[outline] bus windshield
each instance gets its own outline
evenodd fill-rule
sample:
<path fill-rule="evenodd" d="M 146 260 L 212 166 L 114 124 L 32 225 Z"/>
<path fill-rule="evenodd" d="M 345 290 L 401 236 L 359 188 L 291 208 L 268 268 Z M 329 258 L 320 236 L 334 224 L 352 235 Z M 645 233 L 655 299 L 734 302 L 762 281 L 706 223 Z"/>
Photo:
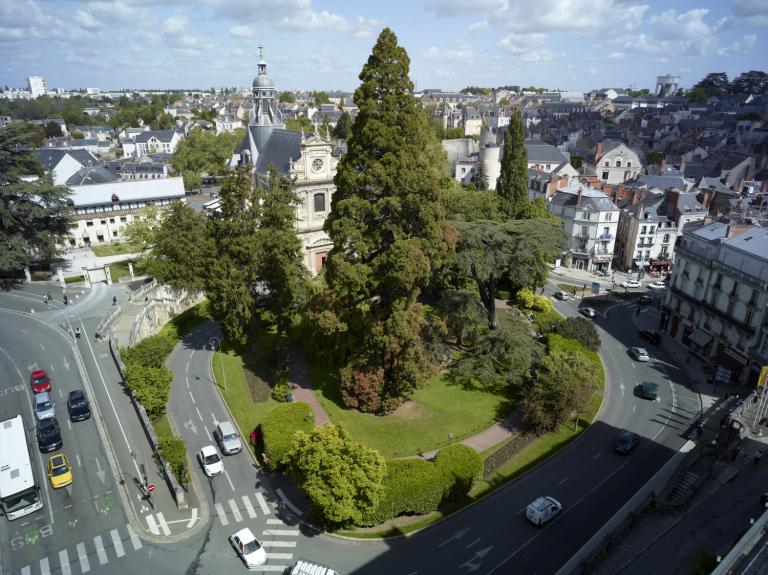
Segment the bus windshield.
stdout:
<path fill-rule="evenodd" d="M 4 513 L 8 514 L 33 505 L 40 501 L 40 492 L 35 486 L 22 492 L 7 497 L 2 500 L 2 506 Z"/>

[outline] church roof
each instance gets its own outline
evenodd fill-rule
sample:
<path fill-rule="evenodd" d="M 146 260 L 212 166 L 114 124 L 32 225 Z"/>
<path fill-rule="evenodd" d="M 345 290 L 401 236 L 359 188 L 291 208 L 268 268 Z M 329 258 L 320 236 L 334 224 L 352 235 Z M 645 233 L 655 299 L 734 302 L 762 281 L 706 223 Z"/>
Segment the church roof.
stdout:
<path fill-rule="evenodd" d="M 302 134 L 299 132 L 279 129 L 273 129 L 270 136 L 262 150 L 260 151 L 255 170 L 257 174 L 266 175 L 270 165 L 274 165 L 280 174 L 288 174 L 291 160 L 297 160 L 301 154 L 301 144 Z"/>

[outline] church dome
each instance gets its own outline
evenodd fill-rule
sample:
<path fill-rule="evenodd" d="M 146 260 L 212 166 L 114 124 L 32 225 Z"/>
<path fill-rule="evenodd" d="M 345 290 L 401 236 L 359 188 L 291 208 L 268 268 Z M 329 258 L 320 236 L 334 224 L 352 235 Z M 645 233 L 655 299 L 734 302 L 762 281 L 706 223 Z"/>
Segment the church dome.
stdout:
<path fill-rule="evenodd" d="M 275 86 L 271 79 L 265 74 L 259 74 L 253 81 L 252 87 L 257 88 L 274 88 Z"/>

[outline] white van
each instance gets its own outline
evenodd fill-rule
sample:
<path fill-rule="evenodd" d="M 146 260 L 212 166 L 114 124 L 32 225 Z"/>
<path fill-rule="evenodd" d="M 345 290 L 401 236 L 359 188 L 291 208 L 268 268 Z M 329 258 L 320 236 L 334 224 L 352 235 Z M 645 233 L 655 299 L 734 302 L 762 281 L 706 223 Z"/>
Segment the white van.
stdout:
<path fill-rule="evenodd" d="M 214 436 L 223 454 L 229 455 L 241 452 L 242 446 L 239 436 L 231 422 L 227 421 L 223 421 L 218 424 L 214 432 Z"/>
<path fill-rule="evenodd" d="M 300 560 L 292 567 L 289 575 L 339 575 L 338 573 L 330 568 L 317 564 L 306 561 Z"/>
<path fill-rule="evenodd" d="M 552 519 L 561 512 L 563 508 L 562 504 L 552 497 L 546 496 L 542 496 L 530 503 L 526 509 L 526 518 L 539 527 L 543 527 L 545 523 Z"/>

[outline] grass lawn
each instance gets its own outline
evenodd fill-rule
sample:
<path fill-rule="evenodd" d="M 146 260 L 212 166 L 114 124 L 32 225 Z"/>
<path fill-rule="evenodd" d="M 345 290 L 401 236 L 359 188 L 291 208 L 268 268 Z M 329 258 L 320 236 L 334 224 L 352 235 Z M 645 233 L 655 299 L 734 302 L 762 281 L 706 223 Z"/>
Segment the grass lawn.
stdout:
<path fill-rule="evenodd" d="M 92 250 L 97 257 L 111 256 L 116 255 L 127 254 L 136 252 L 137 248 L 131 244 L 127 243 L 111 243 L 107 244 L 92 245 Z"/>
<path fill-rule="evenodd" d="M 122 277 L 130 277 L 128 266 L 129 261 L 133 262 L 134 276 L 141 276 L 146 274 L 146 265 L 139 263 L 135 260 L 125 260 L 116 262 L 109 265 L 112 281 L 117 282 Z"/>
<path fill-rule="evenodd" d="M 503 398 L 477 390 L 466 390 L 457 385 L 451 385 L 439 376 L 430 379 L 426 385 L 413 394 L 413 400 L 402 406 L 393 415 L 381 416 L 361 413 L 343 408 L 335 376 L 324 369 L 310 363 L 309 371 L 318 400 L 333 422 L 344 426 L 354 439 L 378 450 L 384 457 L 391 458 L 409 456 L 449 445 L 449 432 L 456 441 L 471 436 L 487 428 L 504 415 L 503 410 L 508 407 Z"/>

